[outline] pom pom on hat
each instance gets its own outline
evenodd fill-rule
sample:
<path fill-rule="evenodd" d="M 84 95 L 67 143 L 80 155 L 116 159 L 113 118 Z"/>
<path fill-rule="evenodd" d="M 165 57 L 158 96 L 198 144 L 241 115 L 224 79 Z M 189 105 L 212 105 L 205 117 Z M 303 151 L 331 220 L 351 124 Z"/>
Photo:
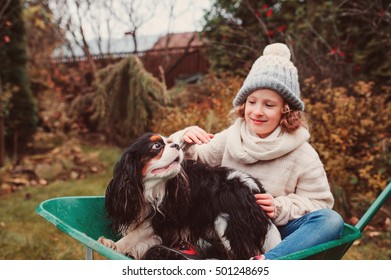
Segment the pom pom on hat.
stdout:
<path fill-rule="evenodd" d="M 274 43 L 276 44 L 271 44 L 265 47 L 264 52 L 263 50 L 263 55 L 266 56 L 272 55 L 276 56 L 280 56 L 285 58 L 290 61 L 291 55 L 289 48 L 284 44 L 280 43 Z"/>
<path fill-rule="evenodd" d="M 304 104 L 300 98 L 300 88 L 298 78 L 297 69 L 290 60 L 291 54 L 290 50 L 285 44 L 279 43 L 276 43 L 266 46 L 262 55 L 255 61 L 241 88 L 234 99 L 233 104 L 235 107 L 244 103 L 249 95 L 256 90 L 264 88 L 271 89 L 280 94 L 283 98 L 291 107 L 291 109 L 304 111 Z"/>

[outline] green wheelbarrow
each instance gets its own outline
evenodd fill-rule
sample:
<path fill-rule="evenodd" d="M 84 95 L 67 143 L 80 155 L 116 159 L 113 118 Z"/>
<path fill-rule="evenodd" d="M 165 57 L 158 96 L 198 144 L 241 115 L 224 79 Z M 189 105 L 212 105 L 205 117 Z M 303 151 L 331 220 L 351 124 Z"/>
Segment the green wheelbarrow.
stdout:
<path fill-rule="evenodd" d="M 104 205 L 105 200 L 104 196 L 77 196 L 73 197 L 64 197 L 49 199 L 39 204 L 36 209 L 37 213 L 65 233 L 82 243 L 86 248 L 86 259 L 93 259 L 94 251 L 109 259 L 128 260 L 131 259 L 97 242 L 97 240 L 100 236 L 104 236 L 113 240 L 118 240 L 119 237 L 114 234 L 109 228 L 110 221 L 106 216 Z M 309 259 L 317 259 L 334 260 L 341 259 L 354 241 L 362 237 L 362 232 L 366 226 L 391 194 L 391 184 L 390 182 L 367 210 L 355 226 L 350 225 L 345 223 L 341 239 L 331 241 L 300 251 L 296 252 L 280 258 L 284 260 Z"/>

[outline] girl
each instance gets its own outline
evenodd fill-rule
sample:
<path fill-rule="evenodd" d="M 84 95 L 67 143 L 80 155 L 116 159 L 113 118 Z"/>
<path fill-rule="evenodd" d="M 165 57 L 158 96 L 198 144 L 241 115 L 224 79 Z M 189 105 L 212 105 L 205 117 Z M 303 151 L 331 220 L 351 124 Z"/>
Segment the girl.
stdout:
<path fill-rule="evenodd" d="M 275 259 L 340 237 L 343 227 L 343 219 L 332 209 L 334 201 L 323 165 L 317 153 L 308 142 L 310 135 L 303 114 L 304 104 L 300 98 L 300 93 L 297 69 L 290 60 L 290 52 L 286 44 L 276 43 L 267 46 L 262 55 L 255 62 L 233 102 L 234 107 L 233 111 L 237 118 L 229 128 L 215 135 L 211 134 L 196 126 L 189 127 L 170 136 L 173 142 L 184 142 L 186 157 L 213 165 L 220 165 L 246 172 L 259 179 L 268 193 L 256 195 L 257 204 L 263 208 L 280 230 L 282 242 L 263 256 L 254 256 L 254 259 Z"/>

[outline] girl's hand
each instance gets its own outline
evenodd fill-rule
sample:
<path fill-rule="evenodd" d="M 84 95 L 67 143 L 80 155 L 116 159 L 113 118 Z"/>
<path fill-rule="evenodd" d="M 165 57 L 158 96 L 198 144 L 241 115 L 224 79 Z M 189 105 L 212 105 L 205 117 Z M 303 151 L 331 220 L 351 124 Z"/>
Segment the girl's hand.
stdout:
<path fill-rule="evenodd" d="M 261 206 L 268 216 L 270 218 L 274 218 L 275 212 L 275 208 L 274 201 L 273 197 L 269 194 L 268 193 L 265 193 L 261 194 L 255 194 L 256 202 L 259 206 Z"/>
<path fill-rule="evenodd" d="M 187 130 L 183 136 L 183 140 L 187 143 L 192 144 L 200 144 L 207 143 L 215 136 L 212 134 L 208 133 L 204 130 L 201 128 L 197 126 L 192 126 Z"/>

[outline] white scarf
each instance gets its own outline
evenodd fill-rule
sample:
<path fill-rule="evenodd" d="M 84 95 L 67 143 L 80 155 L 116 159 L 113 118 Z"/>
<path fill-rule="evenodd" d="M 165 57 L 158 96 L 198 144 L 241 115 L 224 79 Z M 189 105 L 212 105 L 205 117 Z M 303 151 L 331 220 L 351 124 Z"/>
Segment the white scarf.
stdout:
<path fill-rule="evenodd" d="M 240 160 L 244 163 L 249 164 L 254 163 L 260 160 L 271 160 L 284 155 L 294 150 L 308 140 L 310 136 L 308 130 L 302 127 L 292 133 L 283 133 L 279 126 L 272 134 L 265 138 L 261 138 L 250 130 L 243 119 L 239 119 L 227 130 L 227 144 L 228 152 L 232 157 Z"/>

